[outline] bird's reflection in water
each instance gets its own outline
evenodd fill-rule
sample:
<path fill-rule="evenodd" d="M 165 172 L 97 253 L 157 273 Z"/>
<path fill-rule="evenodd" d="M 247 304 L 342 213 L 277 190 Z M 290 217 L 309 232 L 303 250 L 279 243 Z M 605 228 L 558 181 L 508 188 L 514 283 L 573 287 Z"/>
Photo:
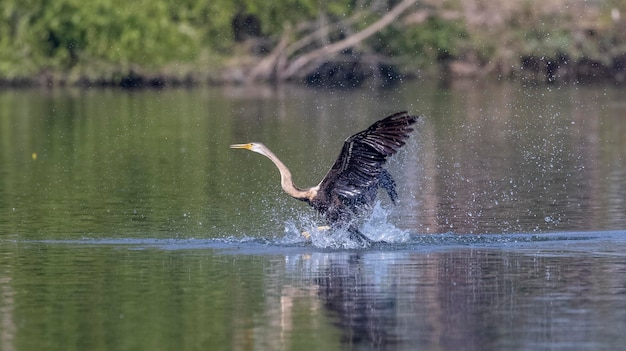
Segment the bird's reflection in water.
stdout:
<path fill-rule="evenodd" d="M 321 304 L 340 331 L 342 344 L 357 348 L 385 349 L 390 348 L 430 348 L 481 350 L 490 335 L 496 333 L 513 319 L 493 309 L 494 304 L 506 309 L 518 308 L 520 294 L 508 279 L 520 268 L 525 277 L 528 272 L 523 267 L 538 269 L 529 264 L 533 257 L 472 249 L 465 250 L 424 254 L 405 252 L 356 252 L 328 259 L 315 280 Z M 527 295 L 521 296 L 522 300 L 532 298 L 532 289 L 519 288 Z"/>
<path fill-rule="evenodd" d="M 379 349 L 393 341 L 388 335 L 388 331 L 395 329 L 396 318 L 395 301 L 393 297 L 393 286 L 386 291 L 378 291 L 381 287 L 373 283 L 364 273 L 361 254 L 355 253 L 350 256 L 346 264 L 329 265 L 327 274 L 318 278 L 319 294 L 324 306 L 336 320 L 336 324 L 342 331 L 342 343 L 351 345 L 366 344 Z"/>
<path fill-rule="evenodd" d="M 589 255 L 553 256 L 495 249 L 461 248 L 436 252 L 363 250 L 289 255 L 274 266 L 273 277 L 265 292 L 267 320 L 275 324 L 262 326 L 268 345 L 287 349 L 303 338 L 317 342 L 321 347 L 351 349 L 448 349 L 455 350 L 516 349 L 556 343 L 572 346 L 589 339 L 604 340 L 606 335 L 619 339 L 622 334 L 609 332 L 603 325 L 624 325 L 623 279 L 615 273 L 617 267 L 624 267 L 622 258 L 608 257 L 600 259 Z"/>

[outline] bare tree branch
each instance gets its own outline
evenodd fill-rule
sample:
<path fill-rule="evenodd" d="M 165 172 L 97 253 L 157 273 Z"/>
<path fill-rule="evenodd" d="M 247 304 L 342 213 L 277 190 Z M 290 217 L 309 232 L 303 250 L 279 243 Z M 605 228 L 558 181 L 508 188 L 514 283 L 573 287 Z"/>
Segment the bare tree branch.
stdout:
<path fill-rule="evenodd" d="M 333 23 L 320 25 L 309 34 L 292 43 L 289 42 L 295 36 L 293 28 L 287 28 L 283 33 L 279 42 L 269 55 L 262 59 L 247 75 L 247 82 L 251 82 L 259 79 L 264 80 L 271 79 L 286 80 L 306 76 L 310 71 L 310 66 L 323 61 L 328 61 L 342 51 L 358 44 L 381 30 L 393 22 L 403 12 L 418 1 L 416 0 L 403 0 L 378 20 L 361 31 L 347 36 L 345 39 L 326 45 L 298 55 L 299 51 L 318 41 L 323 41 L 332 33 L 349 27 L 368 13 L 377 10 L 384 2 L 375 1 L 368 10 L 358 11 L 348 18 Z M 302 29 L 302 23 L 299 28 L 295 28 L 296 33 Z M 311 28 L 311 25 L 304 24 L 304 28 Z"/>
<path fill-rule="evenodd" d="M 351 25 L 363 17 L 367 12 L 365 11 L 359 11 L 348 18 L 344 20 L 335 22 L 327 25 L 327 26 L 319 28 L 315 31 L 303 37 L 287 47 L 286 51 L 287 56 L 291 56 L 296 52 L 301 49 L 313 42 L 338 30 L 344 27 Z"/>
<path fill-rule="evenodd" d="M 250 72 L 247 78 L 247 82 L 250 83 L 260 78 L 265 79 L 271 78 L 271 76 L 276 74 L 275 70 L 276 70 L 280 62 L 284 67 L 285 53 L 285 48 L 287 47 L 292 30 L 286 29 L 283 33 L 278 44 L 271 54 L 261 60 Z"/>
<path fill-rule="evenodd" d="M 378 32 L 390 24 L 403 12 L 411 6 L 415 4 L 417 0 L 404 0 L 397 5 L 377 21 L 372 24 L 361 31 L 342 40 L 302 55 L 289 64 L 285 70 L 278 72 L 278 78 L 284 80 L 297 76 L 297 72 L 301 71 L 306 66 L 318 61 L 322 58 L 332 56 L 350 47 L 354 46 L 364 40 Z"/>

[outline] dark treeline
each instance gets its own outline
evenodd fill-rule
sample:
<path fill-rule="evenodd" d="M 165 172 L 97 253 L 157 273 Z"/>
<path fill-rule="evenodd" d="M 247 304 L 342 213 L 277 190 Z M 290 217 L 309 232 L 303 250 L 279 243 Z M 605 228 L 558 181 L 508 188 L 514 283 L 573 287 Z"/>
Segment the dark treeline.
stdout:
<path fill-rule="evenodd" d="M 367 78 L 377 78 L 382 84 L 404 76 L 436 74 L 448 77 L 494 74 L 503 77 L 524 77 L 541 81 L 609 80 L 621 82 L 626 78 L 626 3 L 620 0 L 537 0 L 497 2 L 476 0 L 348 0 L 330 1 L 308 0 L 276 0 L 269 2 L 250 0 L 54 0 L 1 0 L 0 5 L 0 82 L 4 85 L 40 84 L 49 85 L 117 85 L 130 86 L 290 80 L 318 84 L 358 85 Z"/>

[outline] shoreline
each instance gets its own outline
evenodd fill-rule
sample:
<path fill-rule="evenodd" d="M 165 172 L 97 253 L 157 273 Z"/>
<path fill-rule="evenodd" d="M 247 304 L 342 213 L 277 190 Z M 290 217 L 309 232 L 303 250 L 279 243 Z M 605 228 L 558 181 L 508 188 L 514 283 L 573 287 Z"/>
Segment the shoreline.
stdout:
<path fill-rule="evenodd" d="M 503 80 L 531 82 L 538 84 L 613 84 L 619 86 L 626 82 L 626 55 L 613 58 L 610 66 L 593 59 L 585 59 L 574 62 L 562 58 L 556 60 L 537 57 L 527 57 L 520 60 L 519 66 L 503 69 L 501 63 L 482 65 L 461 60 L 451 60 L 434 64 L 425 69 L 403 69 L 397 66 L 392 67 L 393 74 L 382 75 L 377 72 L 375 67 L 356 64 L 347 68 L 352 71 L 337 74 L 342 68 L 325 62 L 326 67 L 321 66 L 316 74 L 323 77 L 317 81 L 297 80 L 279 82 L 271 80 L 257 81 L 253 84 L 277 84 L 284 83 L 301 85 L 305 87 L 352 89 L 367 85 L 389 87 L 404 81 L 419 79 L 434 79 L 443 81 L 482 80 Z M 193 69 L 181 74 L 132 70 L 126 74 L 119 72 L 93 77 L 67 72 L 54 72 L 47 70 L 31 77 L 23 77 L 12 79 L 0 78 L 0 89 L 73 87 L 78 88 L 121 88 L 126 89 L 149 88 L 159 89 L 170 88 L 191 88 L 201 86 L 230 86 L 251 85 L 243 79 L 247 67 L 232 65 L 217 69 L 207 70 Z M 334 77 L 330 78 L 323 70 L 333 69 Z"/>

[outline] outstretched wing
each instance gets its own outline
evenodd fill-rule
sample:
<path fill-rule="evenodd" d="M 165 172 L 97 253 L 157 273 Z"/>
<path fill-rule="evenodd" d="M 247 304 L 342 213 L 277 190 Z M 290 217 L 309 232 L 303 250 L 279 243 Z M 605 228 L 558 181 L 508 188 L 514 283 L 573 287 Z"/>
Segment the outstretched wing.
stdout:
<path fill-rule="evenodd" d="M 363 205 L 367 205 L 374 200 L 376 192 L 379 186 L 384 187 L 393 199 L 395 195 L 395 189 L 392 178 L 383 168 L 387 158 L 396 153 L 404 144 L 412 130 L 411 125 L 415 123 L 418 117 L 410 115 L 406 112 L 399 112 L 376 122 L 367 129 L 350 137 L 345 141 L 339 157 L 319 185 L 318 194 L 323 194 L 325 199 L 329 202 L 328 207 L 329 212 L 333 207 L 337 212 L 341 206 L 354 208 Z M 337 220 L 336 216 L 329 213 L 331 221 Z"/>

